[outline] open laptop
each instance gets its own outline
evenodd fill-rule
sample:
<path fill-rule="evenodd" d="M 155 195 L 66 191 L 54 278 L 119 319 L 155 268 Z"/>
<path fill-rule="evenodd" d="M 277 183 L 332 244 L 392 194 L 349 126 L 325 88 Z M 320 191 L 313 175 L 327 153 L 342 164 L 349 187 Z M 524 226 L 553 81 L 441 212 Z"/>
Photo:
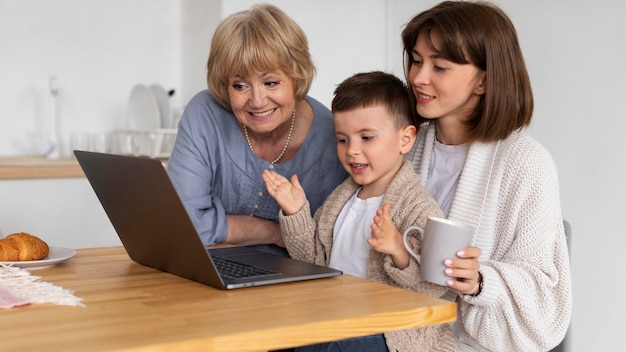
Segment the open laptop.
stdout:
<path fill-rule="evenodd" d="M 331 277 L 342 274 L 341 271 L 255 250 L 246 246 L 206 249 L 201 240 L 161 161 L 149 158 L 99 153 L 75 150 L 74 154 L 96 194 L 131 259 L 138 263 L 221 289 L 228 289 Z M 250 277 L 238 278 L 238 274 L 220 274 L 217 265 L 225 264 L 234 265 L 232 263 L 255 267 L 262 272 Z"/>

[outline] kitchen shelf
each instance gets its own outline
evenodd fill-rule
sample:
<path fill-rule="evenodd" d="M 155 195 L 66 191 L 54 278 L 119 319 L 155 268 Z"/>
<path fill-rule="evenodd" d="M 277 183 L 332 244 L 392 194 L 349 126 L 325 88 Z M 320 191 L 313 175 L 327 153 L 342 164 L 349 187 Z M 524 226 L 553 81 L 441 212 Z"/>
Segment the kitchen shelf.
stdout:
<path fill-rule="evenodd" d="M 32 179 L 55 178 L 71 178 L 84 177 L 84 173 L 75 159 L 68 157 L 53 160 L 47 159 L 42 156 L 12 156 L 8 157 L 0 157 L 0 180 L 15 179 Z"/>
<path fill-rule="evenodd" d="M 0 180 L 61 178 L 79 178 L 85 176 L 78 162 L 72 157 L 65 157 L 58 159 L 51 160 L 41 156 L 0 156 Z M 165 157 L 158 157 L 166 166 L 169 158 Z"/>

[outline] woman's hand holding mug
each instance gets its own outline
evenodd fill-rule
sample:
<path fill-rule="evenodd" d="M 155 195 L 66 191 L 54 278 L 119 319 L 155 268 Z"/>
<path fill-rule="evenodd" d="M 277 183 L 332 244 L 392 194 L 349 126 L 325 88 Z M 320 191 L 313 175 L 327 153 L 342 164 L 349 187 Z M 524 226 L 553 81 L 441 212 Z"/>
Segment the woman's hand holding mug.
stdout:
<path fill-rule="evenodd" d="M 403 238 L 404 245 L 410 254 L 417 260 L 420 265 L 420 273 L 422 278 L 430 282 L 444 286 L 450 286 L 456 290 L 454 282 L 451 286 L 448 282 L 452 279 L 451 275 L 446 274 L 447 267 L 445 262 L 453 258 L 458 258 L 456 253 L 463 249 L 468 250 L 472 240 L 474 232 L 473 228 L 462 223 L 442 218 L 429 217 L 425 229 L 417 226 L 413 226 L 409 227 L 404 231 Z M 419 231 L 421 240 L 421 247 L 420 254 L 416 253 L 412 247 L 408 244 L 407 237 L 413 231 Z"/>

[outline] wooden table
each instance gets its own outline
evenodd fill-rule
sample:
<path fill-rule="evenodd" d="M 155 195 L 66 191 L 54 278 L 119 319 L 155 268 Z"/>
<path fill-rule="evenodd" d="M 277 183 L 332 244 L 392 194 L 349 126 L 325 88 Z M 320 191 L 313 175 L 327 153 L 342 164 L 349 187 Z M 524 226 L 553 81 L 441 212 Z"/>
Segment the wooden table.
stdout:
<path fill-rule="evenodd" d="M 83 298 L 84 307 L 73 307 L 48 304 L 36 304 L 0 311 L 0 349 L 8 351 L 178 351 L 262 351 L 454 321 L 457 304 L 347 275 L 334 278 L 223 291 L 140 265 L 131 261 L 122 247 L 79 249 L 77 256 L 59 266 L 31 271 L 43 280 L 74 291 L 76 296 Z"/>

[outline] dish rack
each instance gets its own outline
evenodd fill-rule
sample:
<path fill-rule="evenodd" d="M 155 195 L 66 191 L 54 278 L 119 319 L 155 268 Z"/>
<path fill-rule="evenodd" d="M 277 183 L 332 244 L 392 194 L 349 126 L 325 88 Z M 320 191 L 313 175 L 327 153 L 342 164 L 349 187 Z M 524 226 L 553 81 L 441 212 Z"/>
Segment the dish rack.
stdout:
<path fill-rule="evenodd" d="M 153 158 L 169 158 L 177 135 L 177 129 L 153 129 L 149 130 L 129 129 L 119 129 L 114 131 L 118 153 L 124 155 L 145 156 Z"/>

